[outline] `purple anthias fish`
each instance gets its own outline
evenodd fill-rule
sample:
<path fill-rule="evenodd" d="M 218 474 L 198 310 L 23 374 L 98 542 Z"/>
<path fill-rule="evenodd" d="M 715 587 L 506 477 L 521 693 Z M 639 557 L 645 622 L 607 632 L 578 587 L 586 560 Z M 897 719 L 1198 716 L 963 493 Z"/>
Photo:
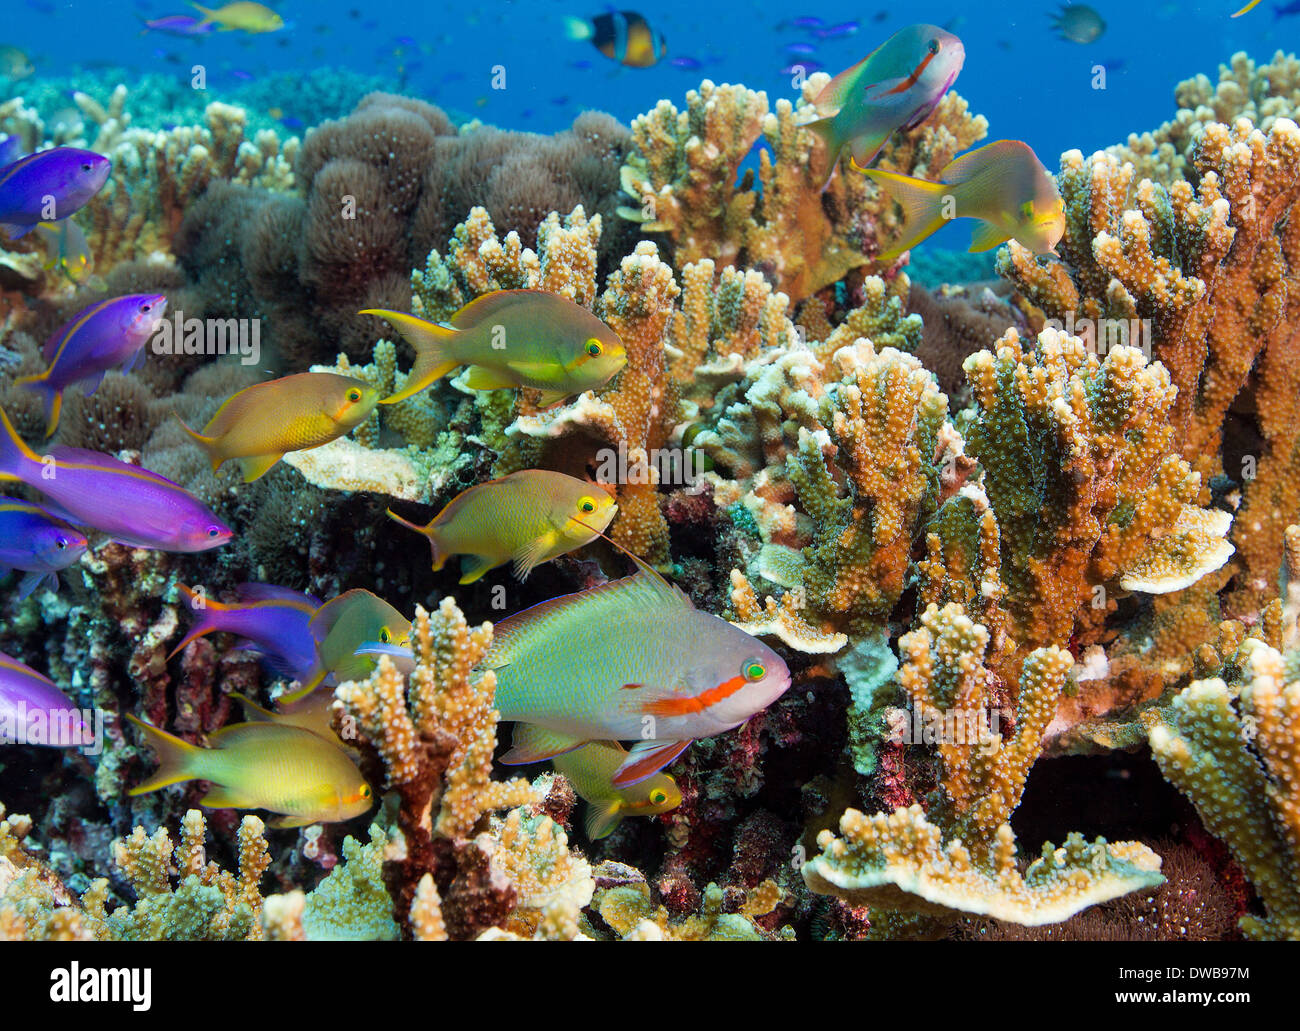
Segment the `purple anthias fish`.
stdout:
<path fill-rule="evenodd" d="M 201 596 L 191 588 L 178 584 L 178 588 L 194 621 L 186 635 L 169 654 L 168 659 L 196 639 L 214 631 L 236 634 L 243 639 L 236 649 L 261 652 L 267 666 L 277 673 L 291 679 L 306 682 L 316 667 L 316 643 L 308 625 L 311 618 L 321 606 L 320 600 L 312 596 L 272 584 L 250 583 L 235 587 L 237 602 L 223 603 Z"/>
<path fill-rule="evenodd" d="M 56 147 L 23 157 L 0 169 L 0 226 L 12 240 L 24 236 L 40 222 L 60 221 L 76 213 L 101 189 L 111 173 L 112 164 L 108 158 L 90 151 L 67 147 Z"/>
<path fill-rule="evenodd" d="M 175 36 L 196 36 L 205 35 L 215 30 L 215 23 L 202 21 L 194 17 L 186 15 L 170 15 L 154 19 L 142 21 L 145 26 L 145 32 L 156 31 Z"/>
<path fill-rule="evenodd" d="M 58 590 L 58 572 L 78 561 L 87 548 L 87 541 L 84 535 L 58 521 L 38 505 L 18 499 L 0 496 L 0 570 L 16 569 L 25 573 L 20 584 L 19 599 L 25 599 L 43 582 L 47 582 L 51 589 Z"/>
<path fill-rule="evenodd" d="M 9 135 L 0 140 L 0 170 L 17 161 L 23 154 L 23 146 L 20 137 L 13 135 Z"/>
<path fill-rule="evenodd" d="M 143 348 L 165 311 L 167 303 L 164 295 L 137 294 L 103 300 L 82 310 L 60 328 L 45 344 L 43 355 L 49 366 L 44 373 L 18 378 L 15 383 L 43 393 L 48 436 L 53 434 L 59 422 L 63 391 L 74 383 L 84 382 L 87 396 L 93 395 L 100 385 L 107 370 L 121 365 L 127 373 L 143 358 Z"/>
<path fill-rule="evenodd" d="M 54 447 L 44 457 L 36 455 L 18 436 L 6 413 L 0 408 L 0 481 L 20 481 L 46 495 L 45 507 L 56 517 L 102 532 L 115 541 L 142 548 L 175 552 L 198 552 L 221 546 L 230 540 L 233 532 L 196 498 L 175 483 L 147 469 L 122 462 L 108 455 L 78 448 Z"/>
<path fill-rule="evenodd" d="M 44 744 L 59 747 L 70 747 L 91 744 L 95 738 L 81 711 L 49 678 L 0 651 L 0 743 Z"/>

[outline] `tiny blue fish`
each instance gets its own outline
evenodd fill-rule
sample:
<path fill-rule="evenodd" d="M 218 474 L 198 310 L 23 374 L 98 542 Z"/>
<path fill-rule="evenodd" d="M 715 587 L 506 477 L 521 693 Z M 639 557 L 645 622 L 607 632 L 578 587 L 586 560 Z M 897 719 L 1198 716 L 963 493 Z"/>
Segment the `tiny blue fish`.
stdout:
<path fill-rule="evenodd" d="M 20 600 L 28 597 L 44 582 L 54 591 L 58 586 L 57 572 L 78 561 L 87 548 L 87 541 L 84 535 L 66 526 L 36 504 L 18 499 L 0 496 L 0 569 L 16 569 L 27 574 L 22 578 L 18 596 Z"/>

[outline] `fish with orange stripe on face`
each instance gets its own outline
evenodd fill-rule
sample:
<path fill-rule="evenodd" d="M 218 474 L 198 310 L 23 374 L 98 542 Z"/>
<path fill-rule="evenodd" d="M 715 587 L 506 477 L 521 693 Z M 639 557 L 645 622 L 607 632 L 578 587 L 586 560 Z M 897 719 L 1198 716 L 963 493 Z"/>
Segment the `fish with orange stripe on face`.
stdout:
<path fill-rule="evenodd" d="M 915 128 L 931 114 L 958 75 L 964 62 L 964 46 L 958 37 L 933 25 L 919 24 L 900 30 L 857 64 L 837 75 L 812 101 L 821 119 L 804 125 L 824 142 L 827 152 L 825 179 L 829 183 L 841 151 L 848 145 L 855 167 L 865 170 L 895 130 Z"/>
<path fill-rule="evenodd" d="M 785 662 L 771 648 L 719 617 L 696 609 L 687 596 L 644 564 L 635 575 L 537 605 L 495 624 L 492 645 L 479 665 L 496 673 L 495 707 L 503 720 L 517 721 L 512 748 L 500 761 L 520 765 L 560 756 L 590 741 L 613 740 L 635 742 L 611 778 L 613 787 L 624 788 L 645 780 L 679 756 L 694 739 L 716 735 L 738 726 L 779 698 L 790 687 L 791 677 Z"/>

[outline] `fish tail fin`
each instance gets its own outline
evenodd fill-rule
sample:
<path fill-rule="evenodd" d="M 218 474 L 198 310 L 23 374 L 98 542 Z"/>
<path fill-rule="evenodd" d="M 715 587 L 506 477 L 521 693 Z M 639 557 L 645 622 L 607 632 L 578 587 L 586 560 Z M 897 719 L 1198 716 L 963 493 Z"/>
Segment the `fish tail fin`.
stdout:
<path fill-rule="evenodd" d="M 228 608 L 224 604 L 201 595 L 188 586 L 178 583 L 177 590 L 182 596 L 189 611 L 194 614 L 194 621 L 185 635 L 167 656 L 168 661 L 185 648 L 189 643 L 207 634 L 220 629 L 214 620 L 215 614 Z M 201 604 L 195 603 L 201 599 Z"/>
<path fill-rule="evenodd" d="M 125 714 L 125 718 L 142 731 L 146 740 L 156 753 L 159 765 L 153 775 L 145 781 L 129 790 L 130 795 L 135 796 L 151 792 L 175 784 L 195 779 L 196 774 L 192 767 L 195 757 L 202 753 L 202 749 L 155 727 L 131 714 Z"/>
<path fill-rule="evenodd" d="M 442 569 L 448 556 L 439 546 L 437 535 L 432 522 L 425 526 L 421 526 L 405 519 L 389 509 L 387 513 L 396 523 L 424 536 L 428 539 L 431 549 L 432 570 L 436 572 Z"/>
<path fill-rule="evenodd" d="M 196 3 L 189 4 L 202 14 L 203 18 L 199 23 L 200 25 L 213 23 L 215 19 L 213 11 L 202 6 Z"/>
<path fill-rule="evenodd" d="M 23 481 L 23 466 L 30 462 L 40 463 L 40 459 L 18 435 L 4 410 L 0 407 L 0 481 Z"/>
<path fill-rule="evenodd" d="M 594 34 L 594 29 L 588 19 L 572 16 L 565 16 L 563 20 L 565 34 L 568 39 L 576 41 L 590 40 Z"/>
<path fill-rule="evenodd" d="M 838 157 L 844 143 L 835 128 L 833 117 L 826 117 L 802 126 L 810 131 L 821 141 L 825 148 L 827 165 L 824 182 L 822 187 L 823 192 L 828 185 L 838 164 Z"/>
<path fill-rule="evenodd" d="M 954 187 L 877 169 L 863 169 L 866 175 L 903 208 L 904 220 L 899 239 L 890 246 L 887 251 L 877 256 L 877 260 L 892 260 L 922 241 L 942 227 L 946 220 L 942 212 L 943 198 L 953 192 Z"/>
<path fill-rule="evenodd" d="M 589 802 L 585 818 L 585 829 L 589 839 L 595 841 L 609 836 L 623 819 L 620 800 L 616 799 L 610 799 L 597 802 Z"/>
<path fill-rule="evenodd" d="M 217 453 L 217 438 L 205 436 L 191 429 L 174 410 L 173 416 L 185 432 L 198 446 L 202 448 L 208 457 L 214 473 L 218 471 L 225 460 L 222 456 Z"/>
<path fill-rule="evenodd" d="M 15 385 L 27 387 L 44 395 L 44 412 L 46 420 L 46 438 L 52 436 L 58 426 L 62 403 L 62 391 L 49 382 L 49 369 L 41 373 L 20 377 L 14 381 Z"/>
<path fill-rule="evenodd" d="M 450 343 L 459 332 L 452 328 L 435 324 L 406 313 L 382 309 L 366 309 L 357 313 L 377 315 L 387 320 L 416 351 L 415 362 L 402 389 L 386 398 L 381 399 L 380 404 L 394 404 L 418 393 L 459 365 L 461 361 L 450 353 Z"/>

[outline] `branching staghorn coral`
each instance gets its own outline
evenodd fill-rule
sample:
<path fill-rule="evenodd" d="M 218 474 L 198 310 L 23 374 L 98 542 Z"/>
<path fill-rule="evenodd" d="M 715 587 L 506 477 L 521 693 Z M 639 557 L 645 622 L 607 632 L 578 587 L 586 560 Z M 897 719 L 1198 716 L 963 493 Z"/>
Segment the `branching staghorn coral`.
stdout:
<path fill-rule="evenodd" d="M 1066 203 L 1067 231 L 1059 249 L 1063 259 L 1040 262 L 1013 241 L 999 256 L 999 268 L 1046 317 L 1065 321 L 1115 319 L 1101 328 L 1146 334 L 1142 344 L 1167 367 L 1178 396 L 1170 417 L 1181 448 L 1205 482 L 1222 472 L 1241 483 L 1242 499 L 1232 534 L 1241 576 L 1228 601 L 1233 612 L 1247 613 L 1259 605 L 1280 558 L 1281 531 L 1300 511 L 1300 393 L 1298 389 L 1300 220 L 1288 217 L 1300 195 L 1300 130 L 1290 118 L 1276 117 L 1265 131 L 1242 117 L 1231 126 L 1211 122 L 1200 129 L 1184 170 L 1193 180 L 1175 179 L 1167 187 L 1146 179 L 1134 186 L 1135 169 L 1106 153 L 1085 160 L 1077 150 L 1063 154 L 1059 184 Z M 1241 443 L 1223 437 L 1233 407 L 1252 417 L 1261 443 Z"/>
<path fill-rule="evenodd" d="M 384 788 L 396 792 L 400 800 L 397 825 L 403 839 L 404 857 L 394 861 L 387 874 L 398 923 L 404 925 L 420 880 L 429 872 L 435 876 L 449 930 L 456 937 L 471 935 L 497 922 L 514 906 L 513 888 L 502 878 L 502 912 L 480 912 L 480 879 L 488 876 L 489 857 L 469 838 L 479 818 L 490 811 L 536 801 L 536 793 L 526 780 L 492 781 L 491 776 L 497 717 L 492 705 L 496 676 L 489 671 L 473 678 L 470 673 L 492 640 L 490 623 L 471 629 L 452 598 L 445 598 L 433 614 L 417 607 L 412 633 L 416 664 L 408 679 L 385 656 L 368 681 L 342 683 L 335 692 L 343 726 L 377 755 L 383 766 Z"/>
<path fill-rule="evenodd" d="M 1103 838 L 1089 845 L 1080 835 L 1071 835 L 1060 850 L 1049 844 L 1023 874 L 1017 869 L 1015 838 L 1007 821 L 1018 804 L 1028 773 L 1041 751 L 1042 735 L 1051 718 L 1073 660 L 1066 650 L 1054 647 L 1036 649 L 1024 661 L 1014 715 L 1014 730 L 1005 740 L 988 722 L 1007 696 L 999 676 L 985 665 L 989 630 L 968 618 L 959 604 L 949 602 L 941 609 L 931 604 L 920 618 L 920 627 L 899 639 L 902 662 L 896 678 L 914 707 L 934 710 L 965 721 L 964 731 L 939 742 L 940 784 L 923 809 L 918 805 L 869 817 L 851 808 L 840 819 L 840 838 L 827 829 L 817 837 L 822 853 L 803 866 L 804 880 L 814 892 L 836 895 L 853 905 L 867 905 L 890 912 L 945 918 L 955 909 L 1028 925 L 1057 922 L 1090 905 L 1160 883 L 1159 857 L 1139 843 L 1107 844 Z"/>
<path fill-rule="evenodd" d="M 632 123 L 634 149 L 622 169 L 621 184 L 631 201 L 619 213 L 648 231 L 666 232 L 673 243 L 678 268 L 708 258 L 720 264 L 759 270 L 796 302 L 871 261 L 893 221 L 892 203 L 860 174 L 841 171 L 823 194 L 820 171 L 826 160 L 804 125 L 814 117 L 811 101 L 830 79 L 819 72 L 806 80 L 797 106 L 782 97 L 770 111 L 766 94 L 707 80 L 686 95 L 686 109 L 680 112 L 666 99 Z M 936 171 L 986 134 L 986 120 L 969 114 L 964 100 L 950 92 L 924 123 L 886 143 L 879 167 L 924 177 L 927 169 Z M 761 151 L 758 187 L 749 173 L 737 184 L 738 169 L 761 134 L 770 148 Z"/>
<path fill-rule="evenodd" d="M 1218 678 L 1197 681 L 1176 696 L 1168 707 L 1144 715 L 1153 756 L 1166 778 L 1190 798 L 1208 829 L 1225 843 L 1246 872 L 1264 904 L 1264 916 L 1246 915 L 1239 926 L 1251 939 L 1300 940 L 1300 747 L 1297 735 L 1300 724 L 1300 680 L 1288 681 L 1286 663 L 1281 653 L 1259 640 L 1247 639 L 1241 646 L 1241 683 L 1233 686 Z"/>

